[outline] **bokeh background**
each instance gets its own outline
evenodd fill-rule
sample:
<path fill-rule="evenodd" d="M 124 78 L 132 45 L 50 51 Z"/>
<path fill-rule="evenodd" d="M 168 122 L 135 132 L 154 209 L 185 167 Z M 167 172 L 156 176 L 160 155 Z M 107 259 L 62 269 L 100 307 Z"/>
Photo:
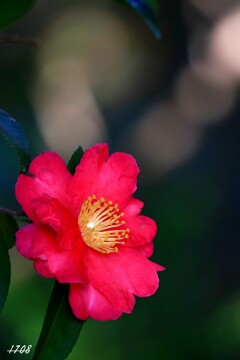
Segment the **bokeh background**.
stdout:
<path fill-rule="evenodd" d="M 70 356 L 69 360 L 145 360 L 240 360 L 240 110 L 239 98 L 240 66 L 240 0 L 159 0 L 162 37 L 158 42 L 141 19 L 132 11 L 108 0 L 85 1 L 75 0 L 39 0 L 34 8 L 23 19 L 1 33 L 8 35 L 22 35 L 41 39 L 41 45 L 37 48 L 21 44 L 0 44 L 0 107 L 17 119 L 29 137 L 33 156 L 46 149 L 56 151 L 67 161 L 79 143 L 84 149 L 98 142 L 108 142 L 112 151 L 123 151 L 135 155 L 141 169 L 137 197 L 145 202 L 144 214 L 153 217 L 158 222 L 158 234 L 155 240 L 155 252 L 152 259 L 166 267 L 166 271 L 160 274 L 161 282 L 158 292 L 151 298 L 139 299 L 132 314 L 123 316 L 117 321 L 103 322 L 87 321 L 76 346 Z M 30 262 L 11 250 L 12 281 L 8 299 L 0 319 L 0 359 L 32 357 L 30 355 L 9 355 L 5 352 L 13 344 L 36 344 L 53 282 L 36 275 Z M 0 205 L 19 209 L 14 198 L 14 186 L 19 170 L 16 156 L 2 139 L 0 145 Z"/>

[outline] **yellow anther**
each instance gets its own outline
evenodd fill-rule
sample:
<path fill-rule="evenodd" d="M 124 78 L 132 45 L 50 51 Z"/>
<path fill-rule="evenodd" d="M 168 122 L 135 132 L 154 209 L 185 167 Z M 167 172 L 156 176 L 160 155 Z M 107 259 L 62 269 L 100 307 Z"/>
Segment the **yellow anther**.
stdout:
<path fill-rule="evenodd" d="M 79 229 L 80 229 L 83 241 L 90 247 L 100 252 L 107 254 L 114 252 L 118 253 L 118 246 L 125 244 L 123 240 L 128 237 L 129 229 L 123 229 L 122 226 L 125 225 L 125 221 L 119 221 L 119 218 L 124 216 L 123 212 L 119 213 L 119 208 L 118 204 L 113 204 L 112 199 L 107 202 L 101 196 L 98 201 L 95 194 L 88 197 L 82 206 L 78 219 Z"/>

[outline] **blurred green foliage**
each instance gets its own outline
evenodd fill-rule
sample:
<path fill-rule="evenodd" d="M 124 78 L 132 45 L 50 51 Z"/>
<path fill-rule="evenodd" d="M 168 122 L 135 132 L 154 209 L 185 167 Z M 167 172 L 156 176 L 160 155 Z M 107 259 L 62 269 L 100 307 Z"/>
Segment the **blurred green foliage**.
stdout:
<path fill-rule="evenodd" d="M 4 241 L 3 236 L 1 230 L 0 233 L 0 311 L 1 311 L 3 307 L 6 300 L 9 288 L 11 271 L 10 270 L 10 261 L 7 247 Z"/>
<path fill-rule="evenodd" d="M 20 0 L 22 1 L 14 0 L 1 0 L 0 9 L 0 28 L 5 27 L 15 21 L 26 13 L 33 5 L 36 1 L 37 0 Z"/>
<path fill-rule="evenodd" d="M 104 322 L 87 321 L 75 348 L 69 357 L 70 360 L 84 359 L 89 360 L 159 360 L 238 360 L 240 356 L 240 288 L 239 284 L 240 266 L 239 258 L 240 248 L 239 236 L 240 170 L 239 157 L 240 153 L 239 92 L 237 92 L 235 105 L 222 117 L 221 121 L 204 126 L 199 123 L 192 125 L 201 136 L 200 144 L 188 159 L 162 172 L 150 160 L 142 163 L 137 196 L 145 202 L 143 213 L 155 219 L 158 224 L 158 233 L 155 242 L 155 251 L 152 259 L 166 267 L 166 271 L 160 274 L 161 281 L 158 292 L 150 298 L 138 299 L 133 314 L 122 316 L 118 321 Z M 209 24 L 214 25 L 187 2 L 183 7 L 180 1 L 163 0 L 160 4 L 160 15 L 163 38 L 157 43 L 135 15 L 126 18 L 126 12 L 108 1 L 103 1 L 104 6 L 98 9 L 99 0 L 92 3 L 91 12 L 87 13 L 87 4 L 78 10 L 93 21 L 88 24 L 89 33 L 78 33 L 86 40 L 87 64 L 92 62 L 99 72 L 112 82 L 102 81 L 98 83 L 99 93 L 106 92 L 104 100 L 109 96 L 109 102 L 100 99 L 97 104 L 107 130 L 103 141 L 110 142 L 111 151 L 130 152 L 134 137 L 130 134 L 142 121 L 142 117 L 154 104 L 172 100 L 176 96 L 175 85 L 181 71 L 189 66 L 191 60 L 188 55 L 189 39 L 193 38 L 195 24 L 209 28 Z M 34 155 L 51 147 L 40 132 L 42 114 L 36 106 L 36 98 L 46 90 L 42 85 L 44 79 L 53 86 L 54 82 L 61 91 L 75 80 L 61 82 L 70 69 L 83 63 L 78 59 L 67 67 L 65 59 L 63 70 L 53 77 L 59 63 L 46 64 L 41 68 L 42 50 L 16 45 L 5 44 L 1 46 L 0 71 L 0 107 L 5 109 L 20 121 L 30 140 Z M 0 359 L 23 359 L 25 355 L 9 355 L 5 352 L 14 344 L 31 344 L 35 347 L 41 328 L 53 282 L 36 275 L 29 262 L 11 250 L 12 270 L 12 281 L 7 302 L 0 319 Z M 44 2 L 15 31 L 43 38 L 46 43 L 52 33 L 54 23 L 64 19 L 69 11 L 76 12 L 79 1 L 56 0 L 44 7 Z M 18 173 L 18 164 L 14 154 L 10 153 L 6 143 L 0 142 L 1 175 L 0 180 L 0 204 L 17 208 L 13 190 Z M 100 40 L 93 31 L 96 25 L 101 37 L 101 28 L 95 19 L 101 19 L 103 10 L 105 18 L 111 19 L 108 34 L 117 34 L 109 53 L 93 52 Z M 168 138 L 169 128 L 163 135 L 159 132 L 160 141 L 153 150 L 159 159 L 163 153 L 162 143 L 165 139 L 171 150 L 178 138 Z M 111 73 L 110 65 L 118 46 L 128 54 Z M 83 97 L 87 103 L 87 92 L 78 93 L 71 88 L 70 95 L 61 97 L 59 102 L 67 102 L 77 94 L 77 102 Z M 87 86 L 91 88 L 91 99 L 96 97 L 95 89 L 97 73 L 93 72 Z M 107 69 L 97 67 L 102 57 L 108 65 Z M 134 157 L 141 163 L 141 152 L 135 149 Z M 134 78 L 125 69 L 139 69 Z M 42 100 L 40 109 L 44 113 L 46 104 Z M 61 123 L 54 133 L 57 138 L 61 127 Z M 60 38 L 61 49 L 64 53 L 64 45 Z M 69 35 L 64 41 L 70 43 Z M 62 143 L 63 152 L 67 142 Z M 89 75 L 85 67 L 85 76 Z M 48 96 L 53 91 L 51 86 Z M 78 76 L 76 82 L 81 83 Z M 96 6 L 96 15 L 93 11 Z"/>

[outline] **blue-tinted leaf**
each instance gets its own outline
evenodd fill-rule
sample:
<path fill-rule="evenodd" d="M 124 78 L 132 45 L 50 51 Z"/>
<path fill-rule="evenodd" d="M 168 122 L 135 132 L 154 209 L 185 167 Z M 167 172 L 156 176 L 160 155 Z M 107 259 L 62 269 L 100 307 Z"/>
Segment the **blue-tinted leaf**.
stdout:
<path fill-rule="evenodd" d="M 16 151 L 19 157 L 22 172 L 26 172 L 29 164 L 30 158 L 30 153 L 29 144 L 27 139 L 23 130 L 20 126 L 9 114 L 2 110 L 0 110 L 0 132 L 4 137 Z"/>
<path fill-rule="evenodd" d="M 80 162 L 81 159 L 84 153 L 83 149 L 79 146 L 72 155 L 67 165 L 68 169 L 72 175 L 75 173 L 75 170 L 77 166 Z"/>
<path fill-rule="evenodd" d="M 10 266 L 10 261 L 7 246 L 6 246 L 2 235 L 0 231 L 0 311 L 2 310 L 7 297 L 10 283 L 10 275 L 11 271 Z"/>
<path fill-rule="evenodd" d="M 12 216 L 2 213 L 0 213 L 0 233 L 2 234 L 3 240 L 4 241 L 7 248 L 10 249 L 15 243 L 15 234 L 18 229 L 18 226 L 16 221 Z"/>
<path fill-rule="evenodd" d="M 42 330 L 34 353 L 33 360 L 63 360 L 67 358 L 78 338 L 84 322 L 75 318 L 70 307 L 68 299 L 69 286 L 64 284 L 60 284 L 56 282 L 50 298 L 44 322 Z"/>
<path fill-rule="evenodd" d="M 158 0 L 115 0 L 116 2 L 127 5 L 135 9 L 135 10 L 144 20 L 148 25 L 156 37 L 156 38 L 160 38 L 161 35 L 157 13 L 159 10 L 159 5 Z"/>
<path fill-rule="evenodd" d="M 0 3 L 0 28 L 4 27 L 8 25 L 22 16 L 31 8 L 36 1 L 37 0 L 1 0 Z"/>
<path fill-rule="evenodd" d="M 150 4 L 150 1 L 144 0 L 126 0 L 126 2 L 130 4 L 132 8 L 133 7 L 149 26 L 156 37 L 156 38 L 160 38 L 161 35 L 157 16 L 152 7 Z"/>

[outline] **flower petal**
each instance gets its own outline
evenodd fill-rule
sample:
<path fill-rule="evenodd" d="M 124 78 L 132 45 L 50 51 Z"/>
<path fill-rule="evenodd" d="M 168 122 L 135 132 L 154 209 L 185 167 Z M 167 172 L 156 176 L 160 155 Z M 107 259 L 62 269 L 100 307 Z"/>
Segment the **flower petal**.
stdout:
<path fill-rule="evenodd" d="M 87 271 L 91 284 L 104 295 L 108 298 L 111 303 L 118 309 L 128 313 L 132 311 L 135 301 L 133 294 L 142 297 L 151 296 L 157 289 L 159 284 L 159 280 L 153 263 L 147 259 L 139 252 L 130 248 L 122 248 L 118 253 L 106 254 L 97 253 L 96 251 L 88 251 L 88 256 L 85 257 L 88 265 Z"/>
<path fill-rule="evenodd" d="M 157 230 L 157 226 L 154 220 L 148 217 L 142 215 L 138 215 L 143 207 L 143 203 L 136 199 L 132 198 L 127 206 L 123 210 L 124 214 L 125 214 L 124 218 L 126 219 L 126 226 L 130 229 L 130 233 L 129 238 L 126 242 L 126 246 L 132 247 L 144 245 L 152 241 L 156 234 Z"/>
<path fill-rule="evenodd" d="M 15 190 L 17 199 L 25 212 L 32 220 L 37 221 L 35 210 L 33 207 L 32 201 L 38 198 L 44 194 L 46 194 L 59 200 L 63 204 L 68 208 L 67 192 L 71 175 L 68 171 L 64 162 L 56 153 L 50 152 L 42 153 L 34 159 L 30 165 L 29 170 L 30 175 L 28 176 L 21 173 L 18 179 Z"/>
<path fill-rule="evenodd" d="M 39 260 L 38 259 L 34 261 L 34 267 L 37 273 L 42 276 L 48 278 L 52 278 L 54 277 L 49 270 L 48 266 L 47 261 Z"/>
<path fill-rule="evenodd" d="M 58 238 L 56 234 L 46 226 L 39 227 L 33 224 L 31 224 L 19 230 L 16 234 L 17 239 L 16 244 L 17 250 L 28 259 L 35 260 L 34 265 L 35 269 L 40 275 L 48 277 L 55 277 L 59 282 L 66 283 L 82 282 L 86 280 L 85 272 L 82 259 L 83 255 L 81 247 L 73 248 L 72 251 L 61 250 L 58 243 Z"/>
<path fill-rule="evenodd" d="M 139 252 L 147 258 L 148 258 L 153 255 L 154 246 L 152 242 L 150 242 L 146 244 L 138 247 L 135 247 L 134 249 L 139 251 Z"/>
<path fill-rule="evenodd" d="M 48 259 L 48 266 L 49 270 L 57 280 L 61 283 L 81 283 L 86 282 L 86 273 L 82 259 L 83 255 L 77 248 L 75 251 L 65 251 L 57 252 L 51 255 Z"/>
<path fill-rule="evenodd" d="M 52 198 L 47 195 L 45 195 L 40 198 L 33 201 L 33 205 L 36 210 L 36 213 L 40 222 L 43 224 L 49 225 L 57 234 L 57 239 L 59 248 L 63 250 L 69 250 L 73 249 L 76 245 L 76 243 L 81 243 L 80 238 L 80 233 L 77 221 L 67 209 L 56 199 Z"/>
<path fill-rule="evenodd" d="M 118 318 L 122 315 L 122 311 L 115 308 L 108 299 L 97 290 L 90 284 L 86 285 L 82 285 L 72 284 L 70 287 L 69 299 L 71 307 L 76 317 L 82 320 L 85 320 L 89 317 L 99 321 L 114 320 Z"/>
<path fill-rule="evenodd" d="M 135 160 L 131 155 L 120 153 L 115 153 L 108 157 L 108 146 L 104 144 L 94 146 L 85 152 L 81 160 L 71 181 L 69 194 L 71 201 L 71 203 L 75 216 L 78 216 L 81 206 L 88 196 L 95 194 L 97 198 L 104 197 L 108 200 L 112 200 L 114 203 L 118 203 L 120 208 L 124 207 L 128 201 L 131 194 L 135 192 L 136 188 L 136 181 L 139 170 Z"/>
<path fill-rule="evenodd" d="M 32 260 L 36 259 L 40 259 L 46 261 L 49 255 L 56 253 L 57 247 L 56 238 L 53 232 L 47 227 L 41 226 L 41 227 L 31 224 L 22 228 L 16 232 L 16 247 L 19 253 L 27 258 Z"/>

